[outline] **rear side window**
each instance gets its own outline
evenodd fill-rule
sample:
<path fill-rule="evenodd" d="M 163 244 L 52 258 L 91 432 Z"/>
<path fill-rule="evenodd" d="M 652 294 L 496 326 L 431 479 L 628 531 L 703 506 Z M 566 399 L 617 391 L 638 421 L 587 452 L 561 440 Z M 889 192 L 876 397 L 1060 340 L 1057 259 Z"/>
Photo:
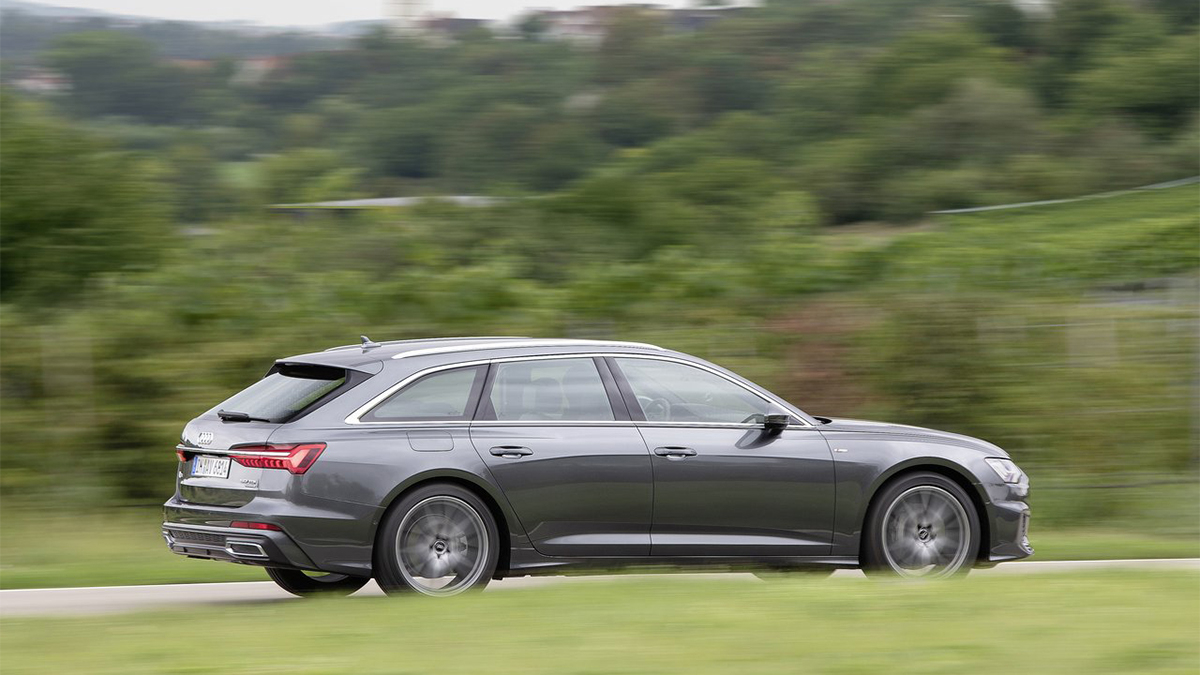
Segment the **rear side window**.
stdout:
<path fill-rule="evenodd" d="M 590 358 L 535 360 L 500 363 L 496 365 L 496 372 L 488 401 L 490 405 L 489 418 L 501 421 L 536 421 L 547 420 L 570 421 L 610 421 L 615 419 L 605 387 L 594 361 Z"/>
<path fill-rule="evenodd" d="M 473 402 L 477 400 L 479 391 L 482 387 L 486 366 L 474 366 L 438 372 L 425 376 L 408 385 L 362 416 L 361 421 L 421 421 L 468 420 L 474 412 Z"/>
<path fill-rule="evenodd" d="M 344 369 L 322 366 L 279 364 L 267 376 L 221 403 L 216 409 L 233 412 L 242 412 L 252 417 L 282 423 L 325 400 L 346 383 L 348 374 Z"/>

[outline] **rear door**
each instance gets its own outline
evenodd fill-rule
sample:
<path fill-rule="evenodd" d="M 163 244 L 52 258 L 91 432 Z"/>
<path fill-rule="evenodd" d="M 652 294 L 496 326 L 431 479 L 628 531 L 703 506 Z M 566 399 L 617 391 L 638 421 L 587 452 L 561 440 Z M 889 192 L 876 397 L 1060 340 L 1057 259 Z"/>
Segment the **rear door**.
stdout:
<path fill-rule="evenodd" d="M 692 364 L 648 358 L 614 357 L 609 360 L 636 416 L 645 420 L 637 422 L 651 454 L 654 478 L 652 556 L 787 556 L 828 555 L 831 546 L 834 515 L 834 470 L 831 450 L 819 432 L 797 419 L 784 431 L 770 434 L 762 427 L 765 414 L 786 413 L 781 407 L 718 373 Z"/>
<path fill-rule="evenodd" d="M 634 427 L 603 360 L 586 357 L 563 357 L 506 360 L 492 364 L 476 421 L 471 426 L 472 443 L 509 499 L 537 551 L 551 556 L 644 556 L 650 553 L 650 523 L 653 495 L 650 458 L 638 430 Z"/>

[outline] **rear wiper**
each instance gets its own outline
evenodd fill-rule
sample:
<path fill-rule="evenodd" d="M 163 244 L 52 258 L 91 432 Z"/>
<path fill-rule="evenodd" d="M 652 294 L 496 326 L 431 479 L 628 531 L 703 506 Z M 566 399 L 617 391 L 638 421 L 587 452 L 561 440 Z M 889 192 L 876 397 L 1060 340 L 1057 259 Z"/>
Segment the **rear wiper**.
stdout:
<path fill-rule="evenodd" d="M 223 421 L 242 422 L 257 421 L 271 423 L 272 420 L 260 417 L 251 416 L 247 413 L 238 411 L 217 410 L 217 414 Z"/>

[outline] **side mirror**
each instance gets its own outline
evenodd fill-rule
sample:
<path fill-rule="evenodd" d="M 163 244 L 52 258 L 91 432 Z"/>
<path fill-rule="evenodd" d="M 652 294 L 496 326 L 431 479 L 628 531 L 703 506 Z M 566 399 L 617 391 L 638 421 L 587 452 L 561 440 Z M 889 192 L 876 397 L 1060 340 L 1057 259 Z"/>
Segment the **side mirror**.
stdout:
<path fill-rule="evenodd" d="M 764 429 L 768 432 L 773 433 L 777 433 L 781 432 L 789 426 L 790 418 L 789 414 L 768 414 L 764 416 Z"/>

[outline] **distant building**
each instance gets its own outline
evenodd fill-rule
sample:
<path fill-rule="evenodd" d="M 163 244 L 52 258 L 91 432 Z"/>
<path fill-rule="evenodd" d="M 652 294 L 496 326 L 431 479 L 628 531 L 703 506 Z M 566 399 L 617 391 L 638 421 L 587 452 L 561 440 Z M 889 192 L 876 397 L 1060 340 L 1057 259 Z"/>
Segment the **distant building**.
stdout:
<path fill-rule="evenodd" d="M 418 34 L 440 42 L 450 42 L 461 38 L 473 32 L 488 27 L 488 21 L 481 19 L 462 18 L 450 16 L 428 17 L 419 22 Z"/>
<path fill-rule="evenodd" d="M 42 67 L 31 67 L 24 70 L 20 76 L 12 81 L 12 86 L 19 91 L 33 95 L 52 95 L 61 93 L 71 90 L 71 84 L 69 78 L 56 70 Z"/>
<path fill-rule="evenodd" d="M 430 4 L 428 0 L 385 0 L 385 15 L 389 31 L 396 36 L 412 36 L 420 34 L 424 31 L 423 21 L 430 16 Z"/>
<path fill-rule="evenodd" d="M 569 10 L 545 10 L 533 12 L 532 16 L 542 27 L 543 39 L 568 41 L 587 46 L 594 46 L 603 41 L 614 21 L 624 13 L 635 12 L 644 16 L 655 17 L 663 21 L 667 30 L 674 32 L 695 32 L 716 21 L 733 16 L 747 9 L 758 6 L 759 2 L 739 2 L 721 6 L 674 9 L 655 4 L 636 4 L 587 6 Z"/>
<path fill-rule="evenodd" d="M 374 198 L 301 203 L 272 204 L 267 207 L 271 212 L 301 216 L 321 214 L 343 214 L 367 210 L 390 209 L 403 209 L 427 203 L 442 203 L 453 204 L 464 207 L 488 207 L 502 203 L 502 199 L 494 197 L 475 195 L 445 195 L 441 196 Z"/>
<path fill-rule="evenodd" d="M 631 4 L 627 5 L 602 5 L 581 7 L 570 10 L 546 10 L 535 12 L 534 16 L 543 26 L 542 35 L 544 39 L 568 41 L 588 46 L 598 45 L 605 38 L 612 23 L 623 12 L 641 12 L 649 14 L 659 15 L 664 11 L 661 6 L 650 4 Z"/>
<path fill-rule="evenodd" d="M 232 84 L 253 86 L 260 84 L 271 74 L 289 64 L 292 58 L 284 56 L 270 56 L 268 57 L 254 57 L 243 59 L 237 62 L 235 70 L 230 80 Z"/>
<path fill-rule="evenodd" d="M 667 15 L 668 29 L 674 32 L 695 32 L 703 29 L 712 23 L 739 14 L 755 5 L 741 4 L 735 5 L 677 9 L 669 11 Z"/>

